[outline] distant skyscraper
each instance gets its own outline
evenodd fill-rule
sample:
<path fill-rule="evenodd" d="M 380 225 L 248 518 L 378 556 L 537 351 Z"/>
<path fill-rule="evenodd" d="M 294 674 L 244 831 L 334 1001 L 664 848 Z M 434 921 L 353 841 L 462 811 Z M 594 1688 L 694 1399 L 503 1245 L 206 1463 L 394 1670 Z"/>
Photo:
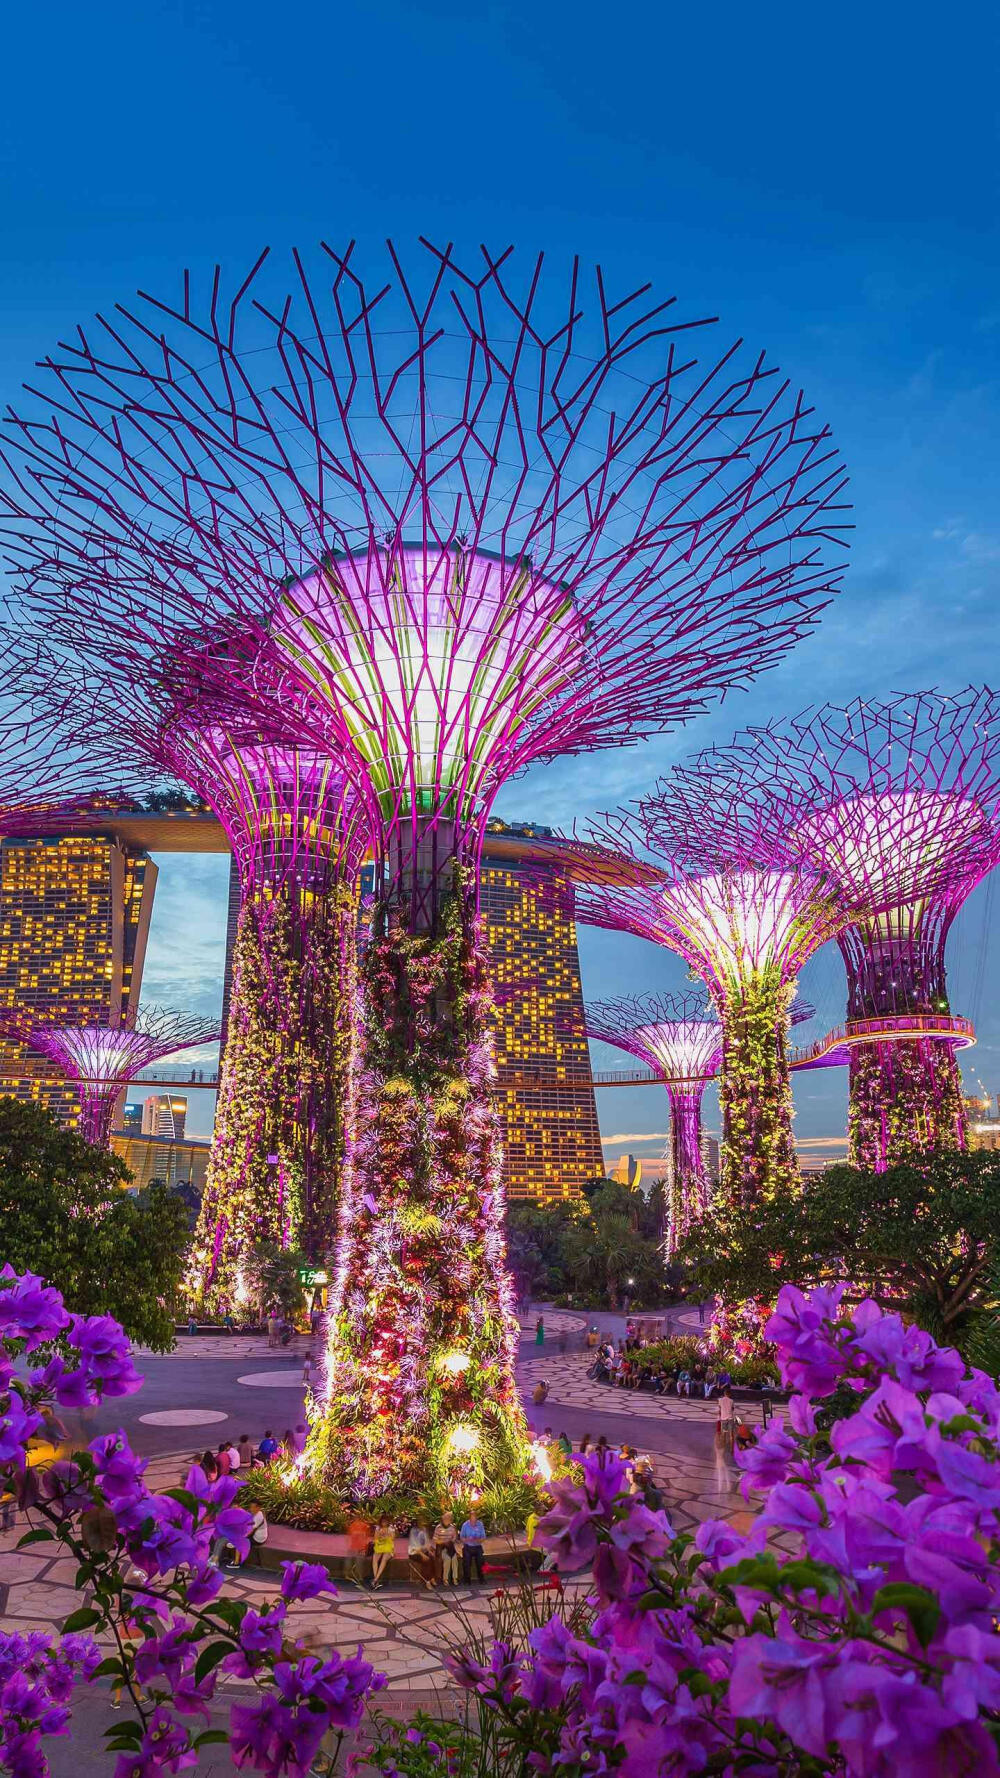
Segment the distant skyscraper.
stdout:
<path fill-rule="evenodd" d="M 536 851 L 518 842 L 547 836 L 548 829 L 492 821 L 487 829 L 481 874 L 481 907 L 491 975 L 497 998 L 496 1051 L 500 1108 L 505 1121 L 506 1190 L 510 1199 L 572 1197 L 589 1180 L 604 1175 L 604 1164 L 587 1041 L 571 883 L 555 865 L 541 869 Z"/>
<path fill-rule="evenodd" d="M 138 999 L 157 871 L 144 849 L 127 846 L 108 833 L 80 833 L 41 838 L 5 839 L 0 848 L 0 1007 L 27 1009 L 44 1022 L 81 1024 L 115 1021 Z M 5 1038 L 0 1045 L 0 1092 L 41 1103 L 72 1125 L 78 1114 L 78 1097 L 53 1063 L 31 1055 L 23 1045 Z"/>
<path fill-rule="evenodd" d="M 143 1106 L 141 1124 L 141 1134 L 171 1140 L 180 1140 L 184 1139 L 188 1101 L 186 1097 L 166 1093 L 147 1096 Z"/>
<path fill-rule="evenodd" d="M 124 1134 L 140 1134 L 142 1129 L 143 1113 L 143 1106 L 139 1104 L 125 1104 L 123 1112 L 121 1129 Z"/>

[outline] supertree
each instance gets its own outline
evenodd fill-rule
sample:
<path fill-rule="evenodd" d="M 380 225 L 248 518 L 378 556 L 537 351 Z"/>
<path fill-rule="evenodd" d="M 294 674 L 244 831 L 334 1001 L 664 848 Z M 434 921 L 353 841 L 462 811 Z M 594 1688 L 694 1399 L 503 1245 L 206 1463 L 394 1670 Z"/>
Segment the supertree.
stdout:
<path fill-rule="evenodd" d="M 212 807 L 229 835 L 240 881 L 240 909 L 233 953 L 229 1010 L 212 1150 L 195 1240 L 197 1290 L 212 1300 L 240 1300 L 247 1254 L 263 1245 L 294 1246 L 319 1263 L 332 1260 L 343 1165 L 351 1129 L 353 1028 L 357 1010 L 355 958 L 358 872 L 367 841 L 361 805 L 354 788 L 328 757 L 205 725 L 177 722 L 162 731 L 163 755 Z"/>
<path fill-rule="evenodd" d="M 593 854 L 585 862 L 591 879 L 577 884 L 577 917 L 580 922 L 631 932 L 677 951 L 706 985 L 722 1028 L 722 1062 L 719 1094 L 723 1128 L 720 1190 L 723 1201 L 746 1204 L 796 1186 L 798 1173 L 792 1129 L 792 1099 L 788 1061 L 788 1031 L 798 972 L 811 955 L 839 931 L 849 914 L 839 884 L 832 874 L 805 863 L 785 840 L 788 812 L 747 798 L 712 769 L 711 753 L 663 778 L 649 796 L 602 819 L 592 835 L 605 849 L 614 883 L 594 881 Z"/>
<path fill-rule="evenodd" d="M 486 984 L 477 919 L 477 870 L 483 827 L 500 785 L 533 760 L 631 741 L 689 717 L 711 697 L 770 663 L 808 627 L 837 579 L 822 554 L 839 527 L 842 474 L 824 430 L 759 357 L 698 357 L 706 323 L 682 321 L 642 290 L 612 301 L 600 272 L 588 299 L 576 264 L 565 285 L 485 252 L 472 270 L 426 244 L 424 287 L 392 249 L 389 281 L 366 288 L 347 254 L 325 248 L 327 278 L 310 278 L 297 257 L 295 290 L 266 299 L 260 262 L 225 303 L 218 278 L 201 312 L 186 281 L 181 302 L 118 313 L 48 361 L 48 410 L 10 421 L 7 547 L 23 597 L 91 651 L 129 636 L 154 657 L 202 652 L 201 682 L 280 714 L 290 740 L 337 756 L 366 804 L 376 851 L 376 897 L 364 967 L 364 1055 L 352 1183 L 343 1196 L 322 1425 L 309 1459 L 369 1495 L 395 1485 L 479 1480 L 493 1460 L 517 1463 L 523 1427 L 513 1376 L 514 1325 L 504 1263 Z"/>
<path fill-rule="evenodd" d="M 667 1090 L 670 1108 L 669 1191 L 664 1239 L 666 1256 L 671 1257 L 693 1221 L 704 1213 L 709 1191 L 701 1145 L 701 1105 L 706 1084 L 717 1074 L 722 1055 L 722 1032 L 717 1018 L 704 994 L 695 990 L 678 995 L 663 993 L 586 1004 L 587 1035 L 628 1051 L 660 1075 Z"/>
<path fill-rule="evenodd" d="M 123 1089 L 143 1069 L 173 1053 L 219 1039 L 219 1024 L 195 1014 L 184 1014 L 155 1007 L 141 1008 L 133 1025 L 61 1025 L 37 1022 L 26 1011 L 0 1013 L 0 1021 L 9 1031 L 57 1064 L 76 1085 L 80 1099 L 80 1133 L 87 1142 L 109 1149 L 114 1106 Z"/>
<path fill-rule="evenodd" d="M 847 976 L 850 1099 L 849 1122 L 850 1158 L 857 1164 L 880 1171 L 908 1152 L 966 1145 L 965 1119 L 956 1051 L 962 1033 L 951 1015 L 945 968 L 946 940 L 954 918 L 971 892 L 1000 859 L 1000 696 L 985 688 L 970 687 L 952 696 L 928 692 L 814 708 L 789 721 L 748 731 L 717 756 L 716 770 L 742 787 L 742 794 L 796 800 L 790 840 L 809 866 L 837 877 L 859 910 L 838 936 Z"/>
<path fill-rule="evenodd" d="M 659 993 L 586 1004 L 587 1035 L 628 1051 L 662 1078 L 670 1104 L 670 1145 L 664 1156 L 669 1162 L 669 1191 L 664 1239 L 664 1253 L 670 1258 L 708 1206 L 711 1187 L 706 1173 L 702 1148 L 701 1104 L 706 1086 L 718 1074 L 723 1054 L 723 1032 L 715 1011 L 704 991 L 693 989 L 680 994 Z M 791 1026 L 813 1018 L 816 1009 L 797 995 L 788 1011 Z"/>
<path fill-rule="evenodd" d="M 82 676 L 95 712 L 92 746 L 97 757 L 140 756 L 155 770 L 184 782 L 216 813 L 229 839 L 240 885 L 240 908 L 232 957 L 231 988 L 212 1149 L 195 1239 L 191 1283 L 194 1294 L 217 1310 L 243 1301 L 247 1256 L 259 1247 L 296 1247 L 318 1262 L 331 1262 L 342 1169 L 350 1133 L 352 1032 L 356 1014 L 355 949 L 358 871 L 367 844 L 363 802 L 330 756 L 272 739 L 236 697 L 227 706 L 198 694 L 198 657 L 178 662 L 146 688 L 145 700 L 123 713 L 114 680 L 89 670 Z"/>

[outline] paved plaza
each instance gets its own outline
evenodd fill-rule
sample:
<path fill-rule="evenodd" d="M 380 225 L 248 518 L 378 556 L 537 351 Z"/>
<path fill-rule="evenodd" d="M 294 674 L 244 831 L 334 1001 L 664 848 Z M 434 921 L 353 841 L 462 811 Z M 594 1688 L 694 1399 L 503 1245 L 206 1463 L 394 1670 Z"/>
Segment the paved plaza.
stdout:
<path fill-rule="evenodd" d="M 256 1441 L 269 1426 L 280 1432 L 302 1416 L 302 1361 L 309 1342 L 301 1340 L 294 1349 L 268 1350 L 266 1339 L 218 1336 L 182 1337 L 172 1355 L 140 1354 L 146 1385 L 137 1396 L 110 1404 L 70 1431 L 77 1440 L 124 1425 L 136 1449 L 149 1458 L 148 1480 L 156 1488 L 179 1483 L 196 1451 L 247 1431 Z M 586 1376 L 593 1355 L 580 1349 L 558 1353 L 558 1335 L 578 1338 L 585 1325 L 578 1317 L 545 1316 L 555 1349 L 547 1353 L 533 1345 L 534 1316 L 524 1316 L 518 1375 L 532 1425 L 568 1431 L 576 1443 L 583 1431 L 630 1443 L 649 1456 L 674 1528 L 693 1531 L 705 1518 L 720 1517 L 744 1528 L 753 1516 L 736 1488 L 737 1475 L 714 1446 L 715 1403 L 648 1396 L 595 1383 Z M 494 1579 L 480 1589 L 460 1587 L 430 1594 L 409 1587 L 391 1587 L 377 1594 L 344 1582 L 336 1597 L 295 1606 L 290 1614 L 291 1634 L 318 1652 L 332 1648 L 353 1652 L 360 1642 L 367 1656 L 390 1680 L 384 1701 L 390 1712 L 438 1708 L 452 1696 L 443 1657 L 454 1643 L 473 1648 L 499 1627 L 505 1599 Z M 0 1630 L 54 1629 L 82 1600 L 74 1589 L 75 1564 L 44 1547 L 16 1550 L 24 1523 L 0 1537 Z M 99 1764 L 103 1728 L 110 1719 L 104 1691 L 84 1703 L 78 1735 Z M 276 1574 L 244 1570 L 227 1578 L 226 1592 L 258 1604 L 277 1593 Z M 53 1760 L 54 1778 L 79 1772 L 65 1743 Z M 550 1395 L 541 1410 L 530 1405 L 531 1391 L 541 1375 L 550 1382 Z M 220 1776 L 233 1770 L 221 1751 L 204 1770 Z M 586 1581 L 569 1579 L 565 1596 L 567 1606 L 585 1590 Z M 226 1680 L 219 1704 L 240 1693 L 240 1682 Z M 280 1547 L 280 1527 L 272 1527 L 272 1546 Z"/>

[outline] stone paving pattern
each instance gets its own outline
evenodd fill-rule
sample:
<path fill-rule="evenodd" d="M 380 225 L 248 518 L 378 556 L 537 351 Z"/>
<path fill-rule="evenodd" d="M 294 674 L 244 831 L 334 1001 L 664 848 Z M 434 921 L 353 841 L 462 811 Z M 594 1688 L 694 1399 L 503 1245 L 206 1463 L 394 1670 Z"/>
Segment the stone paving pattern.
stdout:
<path fill-rule="evenodd" d="M 626 1421 L 637 1421 L 632 1442 L 642 1450 L 644 1431 L 655 1447 L 648 1453 L 674 1529 L 693 1531 L 702 1520 L 718 1516 L 746 1529 L 754 1516 L 736 1489 L 737 1473 L 714 1446 L 710 1433 L 717 1413 L 716 1402 L 651 1396 L 595 1383 L 586 1377 L 591 1353 L 543 1354 L 532 1344 L 535 1316 L 533 1311 L 522 1318 L 524 1332 L 518 1374 L 526 1401 L 539 1376 L 551 1382 L 548 1406 L 585 1409 L 595 1437 L 600 1432 L 602 1415 L 609 1419 L 619 1439 Z M 368 1659 L 389 1676 L 391 1693 L 432 1708 L 435 1694 L 449 1685 L 441 1657 L 455 1641 L 464 1646 L 490 1636 L 496 1611 L 502 1609 L 495 1580 L 481 1587 L 429 1592 L 395 1586 L 377 1593 L 344 1582 L 336 1599 L 307 1602 L 288 1613 L 292 1634 L 318 1649 L 352 1650 L 362 1642 Z M 15 1549 L 27 1525 L 23 1520 L 0 1537 L 0 1630 L 54 1629 L 83 1601 L 74 1589 L 75 1563 L 44 1546 Z M 286 1360 L 303 1355 L 309 1343 L 304 1338 L 295 1349 L 269 1350 L 265 1336 L 181 1336 L 174 1356 Z M 190 1462 L 191 1445 L 180 1446 L 175 1452 L 150 1458 L 147 1476 L 151 1487 L 164 1488 L 181 1482 Z M 226 1592 L 258 1604 L 276 1594 L 276 1575 L 243 1569 L 227 1579 Z M 580 1317 L 546 1312 L 546 1333 L 579 1333 L 586 1324 Z M 567 1581 L 567 1603 L 586 1591 L 586 1581 Z M 130 1436 L 142 1451 L 141 1428 L 133 1427 Z M 281 1528 L 273 1527 L 271 1542 L 277 1545 Z M 677 1447 L 671 1441 L 671 1424 L 677 1427 Z M 238 1385 L 234 1376 L 224 1390 Z"/>

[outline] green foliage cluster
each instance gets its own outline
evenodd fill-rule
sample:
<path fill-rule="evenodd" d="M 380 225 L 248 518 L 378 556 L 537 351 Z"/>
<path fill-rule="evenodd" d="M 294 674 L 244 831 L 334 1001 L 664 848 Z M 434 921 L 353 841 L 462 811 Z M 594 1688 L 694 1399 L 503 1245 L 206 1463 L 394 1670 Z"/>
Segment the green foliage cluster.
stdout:
<path fill-rule="evenodd" d="M 130 1339 L 159 1351 L 172 1348 L 175 1311 L 184 1269 L 187 1240 L 187 1213 L 183 1200 L 157 1183 L 138 1196 L 129 1191 L 131 1176 L 123 1161 L 61 1126 L 55 1117 L 40 1106 L 0 1097 L 0 1260 L 19 1272 L 32 1271 L 60 1290 L 69 1309 L 79 1314 L 110 1314 L 120 1321 Z"/>
<path fill-rule="evenodd" d="M 723 1018 L 723 1066 L 718 1089 L 723 1125 L 721 1194 L 728 1203 L 750 1204 L 794 1187 L 798 1174 L 792 1130 L 793 1108 L 787 1056 L 788 1010 L 793 991 L 775 965 L 728 985 Z"/>
<path fill-rule="evenodd" d="M 584 1307 L 616 1311 L 628 1300 L 630 1308 L 651 1309 L 671 1300 L 673 1274 L 666 1269 L 661 1251 L 664 1207 L 664 1182 L 655 1182 L 648 1196 L 640 1190 L 604 1178 L 585 1187 L 581 1200 L 548 1204 L 520 1203 L 509 1206 L 507 1218 L 508 1262 L 521 1296 L 570 1301 Z"/>
<path fill-rule="evenodd" d="M 742 1358 L 728 1354 L 720 1358 L 707 1358 L 697 1338 L 693 1336 L 681 1336 L 653 1343 L 643 1347 L 639 1355 L 641 1363 L 662 1366 L 668 1370 L 686 1367 L 690 1370 L 697 1364 L 727 1369 L 735 1384 L 751 1388 L 760 1386 L 766 1379 L 776 1377 L 777 1373 L 776 1361 L 766 1356 L 755 1355 Z"/>
<path fill-rule="evenodd" d="M 543 1498 L 539 1487 L 530 1481 L 488 1482 L 475 1500 L 461 1493 L 393 1491 L 366 1500 L 358 1506 L 322 1482 L 307 1475 L 285 1482 L 276 1466 L 251 1470 L 236 1500 L 240 1506 L 261 1506 L 270 1523 L 291 1525 L 301 1530 L 342 1533 L 357 1509 L 372 1522 L 383 1514 L 395 1524 L 404 1525 L 422 1515 L 435 1522 L 446 1508 L 452 1510 L 459 1525 L 475 1506 L 489 1533 L 514 1533 L 523 1530 L 529 1513 L 543 1511 Z"/>
<path fill-rule="evenodd" d="M 298 1249 L 284 1248 L 274 1243 L 264 1243 L 250 1250 L 245 1261 L 244 1278 L 252 1307 L 258 1316 L 263 1318 L 272 1304 L 276 1303 L 282 1314 L 292 1321 L 305 1309 L 305 1293 L 299 1279 L 299 1270 L 310 1263 L 305 1254 Z"/>
<path fill-rule="evenodd" d="M 845 1165 L 830 1168 L 798 1193 L 785 1192 L 752 1208 L 717 1208 L 693 1228 L 679 1256 L 697 1290 L 729 1300 L 751 1296 L 772 1299 L 783 1283 L 804 1287 L 845 1278 L 860 1294 L 907 1315 L 941 1341 L 954 1345 L 974 1362 L 996 1373 L 1000 1368 L 1000 1153 L 945 1150 L 928 1155 L 914 1154 L 880 1174 Z"/>

